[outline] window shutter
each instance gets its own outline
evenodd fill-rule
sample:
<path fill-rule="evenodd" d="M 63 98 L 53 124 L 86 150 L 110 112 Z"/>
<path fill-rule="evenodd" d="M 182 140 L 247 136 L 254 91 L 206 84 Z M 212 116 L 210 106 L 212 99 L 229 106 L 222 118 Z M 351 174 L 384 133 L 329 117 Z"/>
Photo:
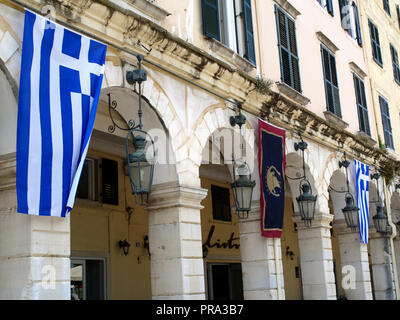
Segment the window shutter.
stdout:
<path fill-rule="evenodd" d="M 346 0 L 339 0 L 339 5 L 341 20 L 343 26 L 343 19 L 345 18 L 344 15 L 343 9 L 346 5 Z"/>
<path fill-rule="evenodd" d="M 296 35 L 295 22 L 290 18 L 277 6 L 275 6 L 277 29 L 278 41 L 280 54 L 281 70 L 281 80 L 285 83 L 301 93 L 300 73 L 299 66 L 299 61 L 297 49 L 297 42 Z"/>
<path fill-rule="evenodd" d="M 362 39 L 360 27 L 360 22 L 359 17 L 358 10 L 357 6 L 355 2 L 353 2 L 353 6 L 354 14 L 355 18 L 356 30 L 357 41 L 360 47 L 362 47 Z"/>
<path fill-rule="evenodd" d="M 105 159 L 103 157 L 102 162 L 102 202 L 106 204 L 119 205 L 118 192 L 118 162 L 113 160 Z"/>
<path fill-rule="evenodd" d="M 220 41 L 220 32 L 219 13 L 218 0 L 202 0 L 202 12 L 203 28 L 203 32 L 205 36 L 213 38 Z"/>
<path fill-rule="evenodd" d="M 370 135 L 370 129 L 369 124 L 368 111 L 366 102 L 365 89 L 363 81 L 355 74 L 353 74 L 355 89 L 357 108 L 359 119 L 359 121 L 360 131 L 364 132 Z"/>
<path fill-rule="evenodd" d="M 394 148 L 393 141 L 392 131 L 390 119 L 389 109 L 388 104 L 386 100 L 380 96 L 379 95 L 379 99 L 381 111 L 381 115 L 384 134 L 385 142 L 386 147 L 393 149 Z"/>
<path fill-rule="evenodd" d="M 246 49 L 246 56 L 245 56 L 249 61 L 255 65 L 256 64 L 255 57 L 254 35 L 253 31 L 252 14 L 251 4 L 251 0 L 243 0 L 244 22 L 245 33 Z"/>
<path fill-rule="evenodd" d="M 334 16 L 334 12 L 332 0 L 327 0 L 327 9 L 328 13 L 332 16 Z"/>
<path fill-rule="evenodd" d="M 335 58 L 326 48 L 321 45 L 322 63 L 323 64 L 324 78 L 326 97 L 327 110 L 333 113 L 339 117 L 342 117 L 341 113 L 339 92 L 337 76 Z"/>
<path fill-rule="evenodd" d="M 400 5 L 397 5 L 396 7 L 397 11 L 398 23 L 400 29 Z"/>
<path fill-rule="evenodd" d="M 397 50 L 392 46 L 394 45 L 390 45 L 390 49 L 391 53 L 393 67 L 394 77 L 395 81 L 400 85 L 400 71 L 398 59 L 398 55 Z"/>

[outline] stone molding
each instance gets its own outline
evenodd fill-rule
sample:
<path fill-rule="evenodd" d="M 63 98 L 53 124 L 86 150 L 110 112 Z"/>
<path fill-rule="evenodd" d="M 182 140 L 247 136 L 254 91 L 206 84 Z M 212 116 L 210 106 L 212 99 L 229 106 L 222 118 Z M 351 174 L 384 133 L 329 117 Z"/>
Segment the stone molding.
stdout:
<path fill-rule="evenodd" d="M 176 207 L 182 207 L 196 209 L 201 209 L 205 208 L 201 204 L 201 202 L 207 195 L 208 190 L 200 188 L 195 188 L 188 186 L 182 186 L 175 182 L 165 183 L 153 186 L 152 191 L 150 197 L 150 203 L 146 210 L 157 210 Z"/>
<path fill-rule="evenodd" d="M 249 61 L 219 41 L 213 38 L 207 38 L 211 51 L 219 55 L 228 63 L 232 65 L 232 68 L 237 68 L 242 70 L 247 73 L 253 70 L 257 67 L 255 66 Z"/>
<path fill-rule="evenodd" d="M 279 90 L 280 94 L 282 94 L 284 95 L 303 106 L 307 105 L 310 101 L 310 99 L 304 96 L 300 93 L 286 84 L 282 82 L 276 82 L 276 84 Z"/>
<path fill-rule="evenodd" d="M 365 132 L 359 131 L 357 133 L 358 138 L 359 137 L 367 143 L 368 145 L 373 146 L 377 144 L 378 143 L 367 134 Z"/>
<path fill-rule="evenodd" d="M 156 20 L 163 20 L 168 16 L 172 14 L 160 7 L 148 0 L 124 0 L 128 3 L 137 8 L 149 16 Z M 115 0 L 111 0 L 110 2 L 115 2 Z"/>
<path fill-rule="evenodd" d="M 360 67 L 353 61 L 349 63 L 350 69 L 355 73 L 362 79 L 366 77 L 367 76 L 366 72 L 363 71 L 361 67 Z"/>
<path fill-rule="evenodd" d="M 291 1 L 285 0 L 275 0 L 276 3 L 283 9 L 288 13 L 294 18 L 296 19 L 298 15 L 302 14 L 289 2 Z"/>
<path fill-rule="evenodd" d="M 323 45 L 329 49 L 332 53 L 336 53 L 339 49 L 322 31 L 318 31 L 317 33 L 316 31 L 316 35 L 320 42 L 322 42 Z"/>
<path fill-rule="evenodd" d="M 303 220 L 301 219 L 300 215 L 296 215 L 292 217 L 293 222 L 297 224 L 297 229 L 300 230 L 304 230 L 323 227 L 324 228 L 331 228 L 330 223 L 334 220 L 334 216 L 329 214 L 325 214 L 321 213 L 322 214 L 315 213 L 314 219 L 312 220 L 311 225 L 310 227 L 306 227 Z"/>
<path fill-rule="evenodd" d="M 324 111 L 324 115 L 326 120 L 331 123 L 337 126 L 342 129 L 346 129 L 349 125 L 349 124 L 340 118 L 340 117 L 329 111 Z"/>

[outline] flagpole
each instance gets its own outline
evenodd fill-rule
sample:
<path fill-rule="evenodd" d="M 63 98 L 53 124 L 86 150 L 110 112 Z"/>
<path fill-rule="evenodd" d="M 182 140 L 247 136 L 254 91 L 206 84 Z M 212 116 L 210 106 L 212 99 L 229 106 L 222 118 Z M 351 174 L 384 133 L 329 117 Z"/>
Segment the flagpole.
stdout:
<path fill-rule="evenodd" d="M 388 197 L 387 188 L 385 179 L 382 179 L 383 181 L 384 196 L 385 200 L 387 213 L 388 221 L 388 222 L 391 227 L 392 232 L 390 238 L 389 237 L 390 244 L 390 248 L 392 259 L 392 267 L 395 286 L 396 298 L 396 300 L 400 300 L 400 295 L 399 282 L 397 270 L 397 266 L 396 257 L 393 239 L 396 237 L 397 233 L 396 225 L 393 224 L 392 219 L 390 203 Z"/>

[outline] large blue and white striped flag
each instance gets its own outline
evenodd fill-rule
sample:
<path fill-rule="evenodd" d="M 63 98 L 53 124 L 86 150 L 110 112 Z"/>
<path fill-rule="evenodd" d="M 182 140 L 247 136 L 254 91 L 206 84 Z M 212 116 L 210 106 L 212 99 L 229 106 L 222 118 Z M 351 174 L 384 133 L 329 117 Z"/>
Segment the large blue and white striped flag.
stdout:
<path fill-rule="evenodd" d="M 368 244 L 369 213 L 369 185 L 370 181 L 369 172 L 369 166 L 357 160 L 354 160 L 354 165 L 355 179 L 357 199 L 357 205 L 359 209 L 359 227 L 360 239 L 363 244 Z"/>
<path fill-rule="evenodd" d="M 17 186 L 18 212 L 27 214 L 49 216 L 66 217 L 73 206 L 77 187 L 88 148 L 91 135 L 94 124 L 104 70 L 106 51 L 105 45 L 69 30 L 27 10 L 25 15 L 18 111 L 17 138 Z"/>

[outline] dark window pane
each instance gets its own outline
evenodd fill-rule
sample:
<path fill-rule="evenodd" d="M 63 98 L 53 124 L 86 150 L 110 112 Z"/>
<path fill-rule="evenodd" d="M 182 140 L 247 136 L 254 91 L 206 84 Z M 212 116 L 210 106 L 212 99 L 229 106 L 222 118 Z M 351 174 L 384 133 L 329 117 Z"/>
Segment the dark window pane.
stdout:
<path fill-rule="evenodd" d="M 212 205 L 213 213 L 213 217 L 215 220 L 230 221 L 231 221 L 231 217 L 230 196 L 230 192 L 228 188 L 219 187 L 219 186 L 212 185 L 211 187 Z"/>

